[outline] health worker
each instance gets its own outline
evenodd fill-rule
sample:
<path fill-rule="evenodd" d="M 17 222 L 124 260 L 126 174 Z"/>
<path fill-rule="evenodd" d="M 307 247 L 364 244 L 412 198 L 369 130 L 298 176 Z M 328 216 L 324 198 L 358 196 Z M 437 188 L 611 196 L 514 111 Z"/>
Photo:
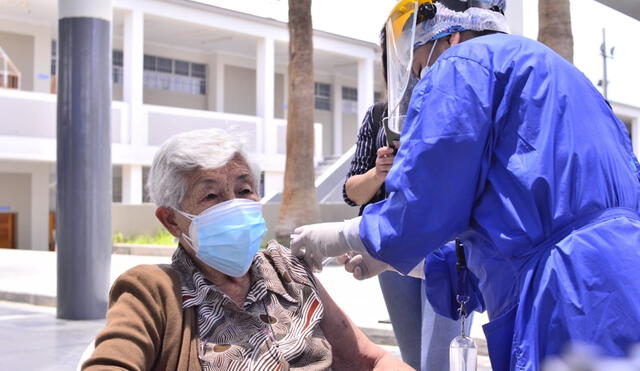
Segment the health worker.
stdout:
<path fill-rule="evenodd" d="M 386 180 L 387 199 L 368 206 L 361 217 L 342 222 L 310 225 L 298 228 L 291 243 L 292 250 L 317 269 L 326 257 L 358 253 L 349 263 L 356 276 L 365 279 L 390 267 L 404 274 L 421 272 L 426 278 L 426 293 L 437 312 L 454 316 L 457 281 L 455 270 L 456 255 L 448 241 L 461 240 L 472 280 L 477 282 L 475 309 L 486 307 L 491 322 L 484 326 L 493 370 L 538 370 L 546 356 L 559 354 L 568 343 L 587 343 L 609 356 L 625 356 L 632 344 L 640 341 L 640 165 L 633 153 L 628 132 L 604 98 L 577 68 L 541 43 L 509 34 L 504 12 L 504 0 L 401 0 L 390 14 L 387 27 L 389 66 L 399 66 L 389 71 L 389 129 L 402 127 L 400 148 Z M 422 78 L 415 87 L 404 119 L 400 103 L 410 72 Z"/>

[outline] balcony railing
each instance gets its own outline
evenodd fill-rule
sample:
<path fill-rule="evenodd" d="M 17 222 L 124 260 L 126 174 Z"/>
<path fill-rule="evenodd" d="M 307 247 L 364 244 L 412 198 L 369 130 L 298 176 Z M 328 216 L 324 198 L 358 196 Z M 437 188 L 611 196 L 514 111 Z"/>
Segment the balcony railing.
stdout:
<path fill-rule="evenodd" d="M 245 149 L 249 152 L 264 155 L 271 159 L 281 159 L 286 153 L 286 120 L 273 120 L 266 132 L 261 118 L 252 116 L 152 105 L 143 105 L 139 118 L 130 123 L 129 104 L 113 100 L 111 108 L 111 129 L 112 143 L 124 146 L 141 146 L 146 147 L 151 151 L 173 135 L 186 131 L 210 128 L 219 128 L 229 131 L 245 142 Z M 47 139 L 56 140 L 56 95 L 49 94 L 0 89 L 0 137 L 10 137 Z M 322 158 L 322 124 L 314 124 L 315 148 L 314 157 L 318 163 Z M 138 157 L 135 162 L 141 161 Z M 150 158 L 142 161 L 150 161 Z"/>
<path fill-rule="evenodd" d="M 0 89 L 0 136 L 8 136 L 56 139 L 56 96 L 51 94 Z M 111 130 L 113 143 L 121 143 L 122 124 L 126 117 L 127 105 L 120 102 L 113 102 L 111 116 L 112 125 Z"/>

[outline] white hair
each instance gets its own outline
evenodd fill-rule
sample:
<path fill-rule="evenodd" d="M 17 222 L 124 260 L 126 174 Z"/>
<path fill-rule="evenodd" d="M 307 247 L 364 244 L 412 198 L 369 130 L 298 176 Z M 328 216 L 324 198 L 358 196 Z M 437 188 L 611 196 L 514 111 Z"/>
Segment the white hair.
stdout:
<path fill-rule="evenodd" d="M 243 142 L 230 135 L 225 131 L 218 129 L 206 129 L 186 132 L 173 136 L 163 143 L 154 157 L 148 178 L 147 187 L 151 200 L 159 207 L 163 206 L 168 207 L 178 208 L 186 191 L 187 186 L 185 177 L 188 172 L 199 169 L 216 169 L 224 166 L 238 153 L 247 163 L 250 167 L 255 187 L 258 188 L 259 170 L 255 163 L 251 161 L 243 149 Z"/>

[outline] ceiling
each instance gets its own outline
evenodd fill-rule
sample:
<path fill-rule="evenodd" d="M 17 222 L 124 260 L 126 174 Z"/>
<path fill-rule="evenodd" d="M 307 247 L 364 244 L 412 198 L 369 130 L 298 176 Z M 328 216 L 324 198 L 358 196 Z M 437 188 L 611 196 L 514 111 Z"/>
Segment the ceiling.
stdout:
<path fill-rule="evenodd" d="M 231 31 L 149 15 L 145 15 L 145 23 L 144 27 L 145 41 L 170 46 L 178 45 L 183 48 L 187 48 L 193 51 L 208 54 L 219 52 L 255 59 L 257 38 Z M 57 12 L 58 0 L 0 0 L 0 19 L 18 19 L 51 27 L 55 35 L 57 31 Z M 316 50 L 314 54 L 315 70 L 324 71 L 330 74 L 336 72 L 341 75 L 355 78 L 357 74 L 357 61 L 353 58 L 340 54 L 337 50 L 336 53 Z M 115 9 L 113 19 L 113 33 L 115 38 L 123 38 L 124 11 L 120 9 Z M 275 42 L 275 57 L 277 65 L 286 65 L 288 61 L 288 44 L 284 42 Z M 376 77 L 379 73 L 379 67 L 376 63 Z"/>
<path fill-rule="evenodd" d="M 32 22 L 55 26 L 57 23 L 58 0 L 0 0 L 0 17 L 13 19 L 17 18 L 26 20 Z"/>
<path fill-rule="evenodd" d="M 145 15 L 144 30 L 145 42 L 174 46 L 178 45 L 182 48 L 187 48 L 194 52 L 200 52 L 206 54 L 211 54 L 217 52 L 234 55 L 251 59 L 255 59 L 256 53 L 257 38 L 227 30 L 219 29 L 191 23 L 149 15 Z M 314 62 L 316 69 L 329 72 L 336 71 L 342 75 L 353 76 L 357 73 L 357 61 L 352 58 L 336 53 L 315 50 L 314 55 Z M 288 44 L 284 42 L 275 42 L 274 50 L 276 65 L 286 65 L 288 61 Z M 122 38 L 123 32 L 124 12 L 116 10 L 114 14 L 114 37 Z"/>
<path fill-rule="evenodd" d="M 640 20 L 640 0 L 596 0 L 599 2 L 612 8 L 629 16 L 638 20 Z"/>

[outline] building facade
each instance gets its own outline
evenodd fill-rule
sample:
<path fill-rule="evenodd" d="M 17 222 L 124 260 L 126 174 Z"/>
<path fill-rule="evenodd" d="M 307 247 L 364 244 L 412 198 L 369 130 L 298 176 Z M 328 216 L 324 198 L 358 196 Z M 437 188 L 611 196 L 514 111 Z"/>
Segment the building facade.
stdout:
<path fill-rule="evenodd" d="M 246 148 L 259 162 L 264 173 L 262 188 L 263 195 L 281 192 L 285 164 L 288 44 L 288 31 L 286 23 L 191 1 L 149 0 L 114 0 L 113 5 L 113 97 L 111 119 L 114 205 L 138 205 L 149 201 L 144 186 L 153 155 L 162 141 L 179 132 L 212 127 L 232 130 L 246 142 Z M 56 90 L 57 0 L 32 0 L 27 2 L 10 2 L 0 7 L 0 47 L 20 72 L 20 86 L 0 90 L 0 213 L 13 214 L 15 248 L 42 250 L 51 247 L 55 222 Z M 376 44 L 314 30 L 315 126 L 315 164 L 342 155 L 354 144 L 360 118 L 383 90 L 378 48 Z"/>
<path fill-rule="evenodd" d="M 153 219 L 144 186 L 153 155 L 162 141 L 179 132 L 212 127 L 232 130 L 246 142 L 247 148 L 259 162 L 263 171 L 262 194 L 275 201 L 282 188 L 286 147 L 286 105 L 288 98 L 288 28 L 284 22 L 209 5 L 204 1 L 174 0 L 113 0 L 112 43 L 112 68 L 113 96 L 111 115 L 114 231 L 129 233 L 123 229 L 138 222 L 147 230 L 156 226 L 154 220 L 143 220 L 145 215 Z M 0 241 L 4 231 L 11 231 L 12 247 L 39 250 L 51 249 L 55 240 L 56 144 L 57 0 L 0 1 Z M 368 107 L 383 96 L 384 90 L 378 46 L 373 43 L 316 30 L 314 34 L 315 123 L 315 163 L 327 171 L 317 181 L 321 201 L 340 201 L 341 185 L 360 121 Z M 640 108 L 612 101 L 615 111 L 628 127 L 636 154 L 640 154 Z M 535 37 L 525 32 L 531 20 L 523 0 L 514 0 L 509 2 L 507 17 L 514 33 Z M 326 166 L 338 157 L 342 157 L 332 166 Z"/>

